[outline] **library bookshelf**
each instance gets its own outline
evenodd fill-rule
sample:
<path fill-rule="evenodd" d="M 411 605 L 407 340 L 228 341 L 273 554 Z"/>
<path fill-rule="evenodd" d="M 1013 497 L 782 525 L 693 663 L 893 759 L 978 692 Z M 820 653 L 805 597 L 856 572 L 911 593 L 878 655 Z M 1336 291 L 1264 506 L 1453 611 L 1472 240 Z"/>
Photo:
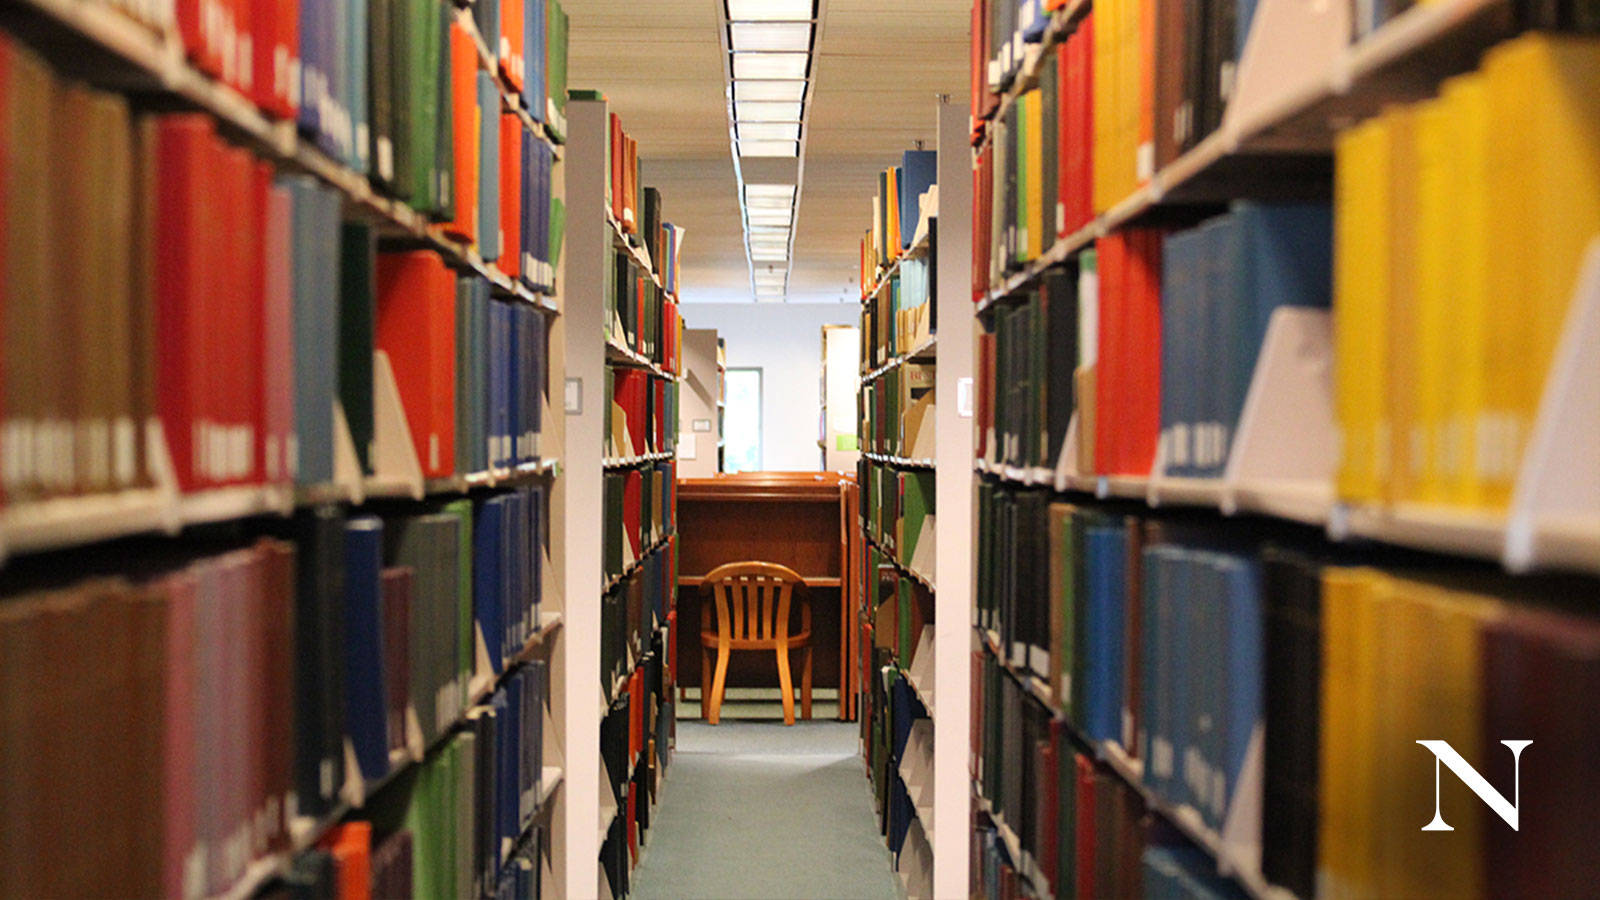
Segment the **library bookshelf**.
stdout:
<path fill-rule="evenodd" d="M 1115 892 L 1143 883 L 1196 881 L 1256 897 L 1311 896 L 1328 877 L 1380 894 L 1413 883 L 1412 863 L 1374 868 L 1370 849 L 1335 823 L 1368 793 L 1410 771 L 1405 749 L 1374 743 L 1366 719 L 1341 713 L 1340 696 L 1366 684 L 1285 662 L 1286 649 L 1338 658 L 1353 608 L 1392 588 L 1397 618 L 1436 608 L 1442 619 L 1407 635 L 1413 654 L 1459 625 L 1479 649 L 1419 663 L 1412 678 L 1456 678 L 1453 698 L 1508 706 L 1405 712 L 1396 728 L 1496 729 L 1525 702 L 1498 667 L 1506 645 L 1551 660 L 1594 628 L 1584 606 L 1549 623 L 1546 642 L 1526 636 L 1537 598 L 1592 596 L 1600 565 L 1600 489 L 1587 441 L 1600 433 L 1600 378 L 1594 352 L 1600 253 L 1594 222 L 1573 221 L 1559 250 L 1517 270 L 1479 249 L 1441 255 L 1433 224 L 1442 197 L 1481 198 L 1480 232 L 1533 241 L 1561 216 L 1561 202 L 1540 207 L 1547 219 L 1511 219 L 1519 194 L 1474 163 L 1507 142 L 1508 82 L 1531 90 L 1595 66 L 1596 44 L 1529 10 L 1493 0 L 1448 0 L 1374 14 L 1357 4 L 1262 3 L 1193 15 L 1176 5 L 1102 2 L 975 3 L 971 137 L 975 232 L 970 286 L 976 332 L 976 447 L 970 461 L 984 543 L 975 553 L 974 855 L 983 896 L 1022 887 L 1043 897 Z M 1573 155 L 1541 163 L 1563 198 L 1587 194 L 1600 108 L 1582 101 L 1558 106 L 1550 127 L 1575 135 Z M 1445 286 L 1454 265 L 1503 273 L 1481 305 L 1454 311 L 1436 299 L 1474 290 L 1476 274 Z M 1504 338 L 1504 308 L 1540 308 L 1539 337 Z M 1402 835 L 1401 813 L 1379 802 L 1358 815 L 1376 834 Z M 1466 109 L 1485 117 L 1483 144 L 1452 143 Z M 1221 651 L 1209 661 L 1169 630 L 1201 628 Z M 1332 789 L 1328 767 L 1357 766 L 1365 781 Z M 1532 377 L 1492 363 L 1501 354 L 1528 361 Z M 1516 850 L 1493 867 L 1529 877 Z M 1549 877 L 1580 884 L 1586 860 Z M 1484 859 L 1495 851 L 1464 845 L 1453 859 Z M 1295 693 L 1281 686 L 1290 669 L 1310 677 Z M 1291 787 L 1324 805 L 1310 810 L 1286 798 Z M 1047 791 L 1047 805 L 1025 803 L 1026 791 Z M 1086 826 L 1083 808 L 1113 812 Z"/>
<path fill-rule="evenodd" d="M 103 106 L 123 104 L 135 121 L 183 117 L 260 178 L 264 192 L 297 212 L 295 191 L 322 197 L 330 217 L 306 237 L 330 269 L 356 275 L 316 298 L 332 309 L 365 303 L 366 326 L 339 324 L 332 348 L 371 379 L 320 395 L 257 372 L 266 387 L 331 414 L 313 429 L 326 442 L 323 477 L 285 470 L 220 486 L 194 486 L 178 464 L 175 423 L 156 410 L 129 429 L 143 469 L 136 488 L 14 494 L 0 508 L 0 550 L 8 570 L 78 571 L 88 559 L 117 579 L 165 578 L 197 586 L 204 603 L 228 606 L 245 632 L 206 632 L 203 644 L 229 645 L 245 660 L 206 680 L 226 690 L 199 691 L 173 643 L 135 646 L 116 626 L 104 636 L 169 666 L 166 714 L 144 716 L 168 735 L 143 764 L 164 768 L 155 809 L 116 810 L 102 803 L 80 828 L 165 829 L 135 862 L 168 866 L 157 892 L 244 898 L 285 881 L 312 889 L 336 874 L 330 850 L 363 834 L 377 880 L 421 859 L 448 891 L 494 892 L 504 878 L 523 896 L 565 896 L 565 793 L 564 422 L 549 411 L 548 384 L 561 384 L 565 351 L 559 233 L 543 232 L 549 244 L 500 247 L 499 210 L 546 221 L 562 196 L 565 36 L 539 27 L 539 95 L 511 75 L 501 36 L 480 33 L 475 9 L 435 2 L 419 6 L 436 32 L 440 84 L 459 76 L 477 92 L 460 112 L 487 114 L 479 133 L 444 120 L 441 154 L 464 160 L 486 185 L 449 207 L 473 222 L 469 233 L 397 195 L 367 151 L 367 122 L 344 109 L 345 143 L 336 147 L 294 120 L 301 97 L 288 95 L 288 109 L 268 106 L 232 62 L 219 71 L 186 33 L 188 12 L 108 4 L 26 0 L 0 13 L 0 51 L 39 86 L 86 93 Z M 461 355 L 437 360 L 452 376 L 432 397 L 462 414 L 452 422 L 428 418 L 411 387 L 417 362 L 384 337 L 384 305 L 399 294 L 374 282 L 378 271 L 402 255 L 445 275 L 456 295 L 429 298 L 463 311 L 439 324 Z M 262 581 L 250 607 L 205 582 L 215 567 L 261 553 L 250 541 L 303 572 L 300 580 Z M 469 346 L 464 314 L 471 302 L 525 328 L 519 380 L 509 378 L 509 347 Z M 460 580 L 420 586 L 429 563 L 404 534 L 452 518 L 454 568 L 431 570 Z M 514 436 L 465 399 L 468 374 L 502 382 L 523 427 Z M 484 555 L 517 557 L 516 604 L 485 606 Z M 486 146 L 495 124 L 509 142 L 536 146 L 552 163 L 542 174 L 505 163 Z M 261 266 L 287 272 L 306 247 L 263 240 L 249 222 L 229 240 L 265 242 Z M 520 543 L 503 534 L 474 546 L 471 526 L 501 516 L 509 497 L 521 504 Z M 206 763 L 193 772 L 173 720 L 222 722 L 204 733 Z M 508 779 L 476 766 L 475 753 L 494 761 L 503 750 L 481 747 L 494 723 L 521 764 Z M 366 27 L 349 18 L 339 25 L 341 49 L 362 50 L 343 75 L 366 84 Z M 457 644 L 435 661 L 421 615 L 446 608 Z M 441 684 L 398 678 L 380 643 L 412 670 L 437 663 L 452 670 Z M 301 315 L 299 283 L 270 286 L 266 303 L 282 298 L 285 329 Z M 427 428 L 460 438 L 453 459 L 427 453 Z M 220 287 L 244 309 L 252 288 L 242 266 Z M 356 527 L 371 535 L 393 530 L 393 545 L 363 544 L 366 570 L 355 564 Z M 172 811 L 191 803 L 202 824 L 198 833 L 173 830 Z M 453 799 L 425 808 L 420 785 L 447 782 Z M 178 593 L 163 596 L 173 629 L 190 627 Z M 335 748 L 318 764 L 305 750 L 308 728 Z M 498 189 L 540 177 L 537 201 Z M 72 862 L 43 859 L 45 878 L 72 877 Z M 447 819 L 484 839 L 445 842 Z M 59 185 L 7 185 L 6 206 L 27 190 L 59 191 Z M 284 358 L 243 355 L 234 363 L 286 368 Z M 7 614 L 26 621 L 30 599 L 6 597 Z M 365 704 L 375 686 L 388 701 L 390 720 Z M 564 29 L 559 3 L 537 4 L 538 14 Z M 120 873 L 116 891 L 146 891 L 131 871 Z M 508 728 L 506 697 L 522 698 L 517 729 Z M 388 747 L 369 758 L 374 715 Z M 367 255 L 339 255 L 353 228 Z M 7 890 L 51 892 L 25 874 Z M 115 199 L 116 182 L 96 182 L 97 202 Z M 472 48 L 468 59 L 452 57 L 451 34 Z M 300 7 L 292 3 L 274 13 L 287 22 Z M 278 633 L 282 612 L 301 622 Z M 416 690 L 420 684 L 439 687 L 432 701 Z M 112 270 L 111 277 L 134 282 L 136 272 Z M 18 453 L 13 424 L 4 453 Z M 294 227 L 267 214 L 266 228 Z M 149 698 L 129 692 L 130 710 Z M 96 241 L 125 240 L 106 229 Z"/>

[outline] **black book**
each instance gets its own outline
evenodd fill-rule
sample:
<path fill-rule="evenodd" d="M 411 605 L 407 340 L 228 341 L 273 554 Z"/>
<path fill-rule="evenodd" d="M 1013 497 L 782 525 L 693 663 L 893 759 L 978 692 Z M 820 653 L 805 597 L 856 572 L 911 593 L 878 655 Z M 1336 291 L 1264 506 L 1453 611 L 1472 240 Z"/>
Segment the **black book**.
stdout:
<path fill-rule="evenodd" d="M 1054 469 L 1065 449 L 1067 434 L 1076 401 L 1074 380 L 1078 351 L 1078 315 L 1077 280 L 1075 271 L 1070 268 L 1065 270 L 1053 270 L 1045 279 L 1042 290 L 1045 341 L 1048 357 L 1045 368 L 1048 382 L 1043 388 L 1045 393 L 1045 453 L 1039 464 Z"/>
<path fill-rule="evenodd" d="M 1269 548 L 1262 553 L 1262 585 L 1265 610 L 1263 696 L 1264 738 L 1262 836 L 1262 872 L 1269 882 L 1289 889 L 1299 897 L 1314 895 L 1318 836 L 1319 722 L 1317 700 L 1321 695 L 1321 567 L 1312 559 L 1291 551 Z"/>
<path fill-rule="evenodd" d="M 392 191 L 397 182 L 395 152 L 395 68 L 403 68 L 404 56 L 397 54 L 394 45 L 397 13 L 394 7 L 395 0 L 367 0 L 368 30 L 368 96 L 370 125 L 368 150 L 371 163 L 368 179 L 384 191 Z M 394 65 L 397 59 L 402 65 Z"/>
<path fill-rule="evenodd" d="M 373 368 L 375 297 L 376 235 L 371 224 L 347 221 L 342 227 L 340 267 L 339 367 L 338 376 L 339 396 L 363 472 L 372 472 L 370 452 L 375 433 L 373 409 Z"/>

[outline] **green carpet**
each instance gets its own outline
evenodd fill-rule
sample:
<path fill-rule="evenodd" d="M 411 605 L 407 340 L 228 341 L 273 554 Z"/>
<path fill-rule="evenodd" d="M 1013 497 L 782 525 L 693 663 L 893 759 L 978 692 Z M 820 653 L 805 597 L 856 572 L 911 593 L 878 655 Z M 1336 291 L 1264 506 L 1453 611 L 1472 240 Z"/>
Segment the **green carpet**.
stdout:
<path fill-rule="evenodd" d="M 895 900 L 901 893 L 874 811 L 871 790 L 858 750 L 858 725 L 827 721 L 800 722 L 795 725 L 726 721 L 716 726 L 680 720 L 676 751 L 632 887 L 637 900 L 756 900 L 762 898 L 811 898 L 826 900 Z"/>

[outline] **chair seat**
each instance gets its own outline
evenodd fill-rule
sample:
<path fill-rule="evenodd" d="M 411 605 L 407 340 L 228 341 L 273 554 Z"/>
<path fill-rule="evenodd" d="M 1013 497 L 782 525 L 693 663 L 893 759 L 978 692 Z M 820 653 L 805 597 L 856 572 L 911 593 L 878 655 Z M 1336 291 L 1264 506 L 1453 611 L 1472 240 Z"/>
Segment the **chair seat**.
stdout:
<path fill-rule="evenodd" d="M 729 646 L 731 650 L 775 650 L 777 646 L 776 639 L 730 639 Z M 809 643 L 812 632 L 808 629 L 789 635 L 788 644 L 789 648 L 798 648 Z M 713 648 L 718 646 L 718 633 L 701 631 L 700 635 L 703 647 Z"/>

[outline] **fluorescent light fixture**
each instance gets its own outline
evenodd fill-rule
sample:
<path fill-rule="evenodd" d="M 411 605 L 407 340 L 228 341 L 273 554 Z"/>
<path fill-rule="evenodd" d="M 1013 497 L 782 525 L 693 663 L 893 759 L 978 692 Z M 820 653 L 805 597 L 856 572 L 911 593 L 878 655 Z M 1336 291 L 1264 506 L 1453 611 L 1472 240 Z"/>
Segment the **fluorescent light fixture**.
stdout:
<path fill-rule="evenodd" d="M 796 80 L 806 78 L 810 54 L 803 52 L 734 52 L 733 57 L 733 78 L 740 79 Z"/>
<path fill-rule="evenodd" d="M 751 226 L 761 225 L 778 226 L 788 227 L 792 219 L 792 212 L 788 210 L 769 210 L 747 209 L 746 218 Z"/>
<path fill-rule="evenodd" d="M 754 261 L 787 261 L 787 249 L 776 249 L 754 248 L 751 249 L 751 256 Z"/>
<path fill-rule="evenodd" d="M 798 142 L 790 141 L 740 141 L 739 148 L 741 157 L 783 157 L 794 158 L 798 156 Z"/>
<path fill-rule="evenodd" d="M 786 272 L 770 272 L 772 273 L 758 272 L 754 277 L 754 281 L 758 289 L 762 287 L 776 287 L 781 288 L 785 283 L 787 279 Z"/>
<path fill-rule="evenodd" d="M 749 243 L 752 250 L 783 250 L 787 249 L 789 241 L 785 238 L 760 238 L 752 236 Z"/>
<path fill-rule="evenodd" d="M 808 20 L 813 17 L 813 0 L 726 0 L 726 9 L 729 21 L 785 21 Z"/>
<path fill-rule="evenodd" d="M 735 53 L 756 51 L 769 52 L 808 52 L 811 46 L 812 28 L 811 23 L 736 23 L 730 24 L 731 48 Z"/>
<path fill-rule="evenodd" d="M 757 224 L 752 224 L 748 230 L 752 236 L 787 236 L 790 230 L 790 226 L 787 223 L 775 225 Z"/>
<path fill-rule="evenodd" d="M 788 210 L 792 208 L 793 202 L 790 198 L 746 198 L 746 209 L 777 210 Z"/>
<path fill-rule="evenodd" d="M 747 199 L 764 198 L 774 198 L 793 199 L 797 186 L 789 184 L 775 184 L 758 183 L 744 185 L 744 194 Z"/>
<path fill-rule="evenodd" d="M 737 127 L 738 136 L 740 140 L 747 141 L 766 140 L 785 141 L 798 141 L 800 127 L 798 123 L 740 122 Z"/>
<path fill-rule="evenodd" d="M 733 98 L 737 101 L 778 101 L 801 102 L 805 96 L 806 82 L 802 80 L 742 80 L 734 82 L 732 90 Z"/>
<path fill-rule="evenodd" d="M 735 118 L 738 124 L 744 124 L 765 122 L 798 123 L 802 115 L 802 102 L 768 101 L 736 101 L 734 105 Z"/>

